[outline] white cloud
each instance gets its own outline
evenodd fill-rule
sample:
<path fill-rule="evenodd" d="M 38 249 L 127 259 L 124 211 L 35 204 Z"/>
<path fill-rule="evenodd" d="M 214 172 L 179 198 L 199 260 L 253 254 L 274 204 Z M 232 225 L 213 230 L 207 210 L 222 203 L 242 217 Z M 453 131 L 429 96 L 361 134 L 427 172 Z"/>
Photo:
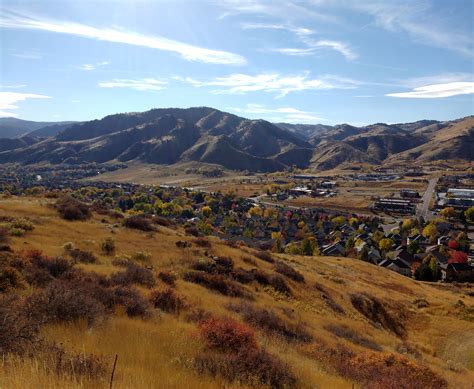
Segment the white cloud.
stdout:
<path fill-rule="evenodd" d="M 315 34 L 314 30 L 302 27 L 295 27 L 291 25 L 283 24 L 261 23 L 242 23 L 241 26 L 244 30 L 251 29 L 259 29 L 278 30 L 282 30 L 290 32 L 296 35 L 301 37 L 310 35 Z"/>
<path fill-rule="evenodd" d="M 319 51 L 323 49 L 331 49 L 341 54 L 348 60 L 355 60 L 358 56 L 348 43 L 332 40 L 322 39 L 316 40 L 311 37 L 316 33 L 314 30 L 302 27 L 296 27 L 290 24 L 253 23 L 244 23 L 240 25 L 244 29 L 257 29 L 280 30 L 287 31 L 296 35 L 300 42 L 304 44 L 307 47 L 299 48 L 279 48 L 269 49 L 268 51 L 276 52 L 281 54 L 293 56 L 308 56 L 316 54 Z"/>
<path fill-rule="evenodd" d="M 226 108 L 238 114 L 243 114 L 256 115 L 260 118 L 265 118 L 270 121 L 275 122 L 297 123 L 301 124 L 314 123 L 327 120 L 318 116 L 317 116 L 312 112 L 305 111 L 291 107 L 283 107 L 273 108 L 257 104 L 247 104 L 244 108 L 234 107 Z"/>
<path fill-rule="evenodd" d="M 6 85 L 0 84 L 0 88 L 5 89 L 19 89 L 23 88 L 27 86 L 26 84 L 12 84 Z"/>
<path fill-rule="evenodd" d="M 83 64 L 79 66 L 78 65 L 78 69 L 86 71 L 90 71 L 105 67 L 109 65 L 111 63 L 107 61 L 103 61 L 93 64 Z"/>
<path fill-rule="evenodd" d="M 449 82 L 451 83 L 436 84 L 417 87 L 411 91 L 407 92 L 392 93 L 385 95 L 387 96 L 401 98 L 444 98 L 459 95 L 470 94 L 474 94 L 474 82 Z"/>
<path fill-rule="evenodd" d="M 233 74 L 223 77 L 217 77 L 213 79 L 204 81 L 195 79 L 190 77 L 172 77 L 175 79 L 189 84 L 195 87 L 217 87 L 210 92 L 216 94 L 245 94 L 251 92 L 259 92 L 276 93 L 278 97 L 283 97 L 292 92 L 310 90 L 353 89 L 357 85 L 357 81 L 333 76 L 323 76 L 319 78 L 310 78 L 308 72 L 298 75 L 293 75 L 283 76 L 277 73 L 263 73 L 255 75 L 241 74 Z"/>
<path fill-rule="evenodd" d="M 17 117 L 18 114 L 14 112 L 8 112 L 12 110 L 18 109 L 17 103 L 29 99 L 46 99 L 51 97 L 47 96 L 38 94 L 28 93 L 6 92 L 0 92 L 0 117 Z"/>
<path fill-rule="evenodd" d="M 374 18 L 376 25 L 388 31 L 395 32 L 405 32 L 415 41 L 420 43 L 458 52 L 468 56 L 474 56 L 472 36 L 469 36 L 457 31 L 455 25 L 447 25 L 450 16 L 445 15 L 439 16 L 433 13 L 429 2 L 423 1 L 414 1 L 410 0 L 389 2 L 385 0 L 360 0 L 356 1 L 340 0 L 335 3 L 369 14 Z"/>
<path fill-rule="evenodd" d="M 43 55 L 40 53 L 36 51 L 13 51 L 15 52 L 11 53 L 11 56 L 22 59 L 32 60 L 41 59 L 43 58 Z M 1 24 L 1 19 L 0 21 L 0 26 Z"/>
<path fill-rule="evenodd" d="M 241 65 L 246 63 L 246 59 L 241 56 L 230 52 L 208 49 L 165 38 L 160 36 L 146 35 L 131 31 L 123 30 L 115 28 L 100 28 L 78 23 L 48 19 L 4 11 L 0 18 L 0 27 L 16 29 L 24 29 L 45 31 L 78 36 L 91 39 L 151 48 L 154 49 L 176 53 L 186 60 L 191 61 L 195 61 L 207 63 Z"/>
<path fill-rule="evenodd" d="M 99 82 L 99 86 L 103 88 L 127 88 L 139 91 L 159 91 L 165 89 L 168 83 L 165 81 L 152 78 L 144 78 L 140 79 L 114 79 L 110 81 L 103 82 Z"/>

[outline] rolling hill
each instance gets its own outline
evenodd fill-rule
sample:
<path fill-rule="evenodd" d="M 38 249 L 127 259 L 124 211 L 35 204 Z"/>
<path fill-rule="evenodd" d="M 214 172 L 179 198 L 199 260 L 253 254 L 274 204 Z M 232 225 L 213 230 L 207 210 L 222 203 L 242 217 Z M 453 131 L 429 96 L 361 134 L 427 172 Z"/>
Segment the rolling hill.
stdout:
<path fill-rule="evenodd" d="M 5 118 L 0 118 L 0 138 L 13 138 L 20 137 L 27 134 L 33 137 L 43 137 L 56 136 L 58 133 L 76 122 L 67 121 L 65 122 L 40 122 L 23 120 L 10 117 Z"/>
<path fill-rule="evenodd" d="M 113 114 L 101 119 L 79 123 L 59 123 L 41 127 L 30 133 L 27 139 L 0 142 L 0 163 L 13 163 L 33 164 L 37 163 L 68 164 L 122 162 L 142 162 L 166 165 L 185 163 L 201 163 L 218 165 L 228 169 L 269 172 L 283 170 L 293 166 L 321 170 L 346 167 L 355 164 L 379 165 L 417 160 L 421 163 L 450 160 L 473 161 L 472 149 L 474 118 L 469 117 L 449 122 L 426 120 L 411 123 L 389 124 L 381 123 L 360 127 L 343 124 L 334 126 L 274 124 L 264 120 L 251 120 L 207 107 L 155 109 L 144 112 Z"/>

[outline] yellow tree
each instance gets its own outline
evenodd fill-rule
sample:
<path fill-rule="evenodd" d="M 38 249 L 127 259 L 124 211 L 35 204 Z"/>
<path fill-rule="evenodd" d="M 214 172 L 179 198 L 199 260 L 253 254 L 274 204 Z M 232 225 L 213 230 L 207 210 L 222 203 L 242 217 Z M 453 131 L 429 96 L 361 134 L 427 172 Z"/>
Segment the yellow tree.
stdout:
<path fill-rule="evenodd" d="M 422 233 L 423 236 L 428 239 L 432 242 L 435 240 L 438 233 L 436 225 L 432 223 L 431 223 L 427 225 L 426 225 L 423 230 Z"/>
<path fill-rule="evenodd" d="M 212 214 L 212 210 L 209 206 L 205 206 L 202 208 L 202 212 L 203 216 L 208 217 Z"/>
<path fill-rule="evenodd" d="M 387 251 L 393 246 L 394 242 L 392 239 L 388 238 L 384 238 L 379 241 L 379 247 L 381 250 L 386 252 Z"/>
<path fill-rule="evenodd" d="M 456 212 L 454 208 L 452 207 L 446 207 L 440 211 L 441 216 L 442 216 L 445 218 L 452 218 L 456 216 Z"/>

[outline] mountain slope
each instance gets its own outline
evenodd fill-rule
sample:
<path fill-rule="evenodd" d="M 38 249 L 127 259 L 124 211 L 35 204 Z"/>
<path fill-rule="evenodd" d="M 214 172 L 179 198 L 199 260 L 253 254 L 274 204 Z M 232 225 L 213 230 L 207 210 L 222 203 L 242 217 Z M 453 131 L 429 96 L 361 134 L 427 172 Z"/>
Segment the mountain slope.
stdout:
<path fill-rule="evenodd" d="M 27 134 L 34 137 L 49 136 L 55 136 L 57 133 L 75 122 L 40 122 L 23 120 L 15 118 L 10 118 L 0 118 L 0 138 L 15 138 Z M 32 132 L 37 132 L 36 134 L 32 134 Z"/>
<path fill-rule="evenodd" d="M 134 161 L 167 165 L 191 162 L 216 164 L 232 170 L 266 171 L 284 170 L 293 166 L 320 170 L 351 166 L 352 164 L 377 165 L 417 160 L 421 163 L 452 160 L 473 161 L 473 140 L 474 118 L 469 117 L 447 122 L 441 122 L 425 120 L 413 123 L 389 124 L 381 123 L 360 127 L 345 124 L 332 126 L 275 125 L 264 120 L 251 120 L 207 107 L 184 108 L 163 108 L 142 112 L 110 115 L 99 120 L 70 124 L 63 123 L 40 128 L 31 133 L 38 136 L 12 142 L 6 141 L 0 143 L 0 164 L 13 162 L 27 164 L 43 163 L 64 164 L 128 162 Z"/>

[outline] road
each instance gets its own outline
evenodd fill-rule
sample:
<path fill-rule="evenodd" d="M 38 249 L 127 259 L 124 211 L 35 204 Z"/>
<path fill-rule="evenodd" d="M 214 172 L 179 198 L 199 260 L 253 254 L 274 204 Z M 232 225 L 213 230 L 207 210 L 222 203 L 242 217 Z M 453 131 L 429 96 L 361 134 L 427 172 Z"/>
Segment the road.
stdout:
<path fill-rule="evenodd" d="M 420 204 L 417 209 L 417 213 L 416 213 L 418 217 L 422 217 L 426 220 L 431 219 L 433 216 L 431 212 L 429 212 L 429 205 L 434 193 L 435 188 L 437 183 L 439 179 L 439 177 L 435 177 L 435 178 L 430 179 L 426 190 L 422 198 L 422 202 Z"/>

